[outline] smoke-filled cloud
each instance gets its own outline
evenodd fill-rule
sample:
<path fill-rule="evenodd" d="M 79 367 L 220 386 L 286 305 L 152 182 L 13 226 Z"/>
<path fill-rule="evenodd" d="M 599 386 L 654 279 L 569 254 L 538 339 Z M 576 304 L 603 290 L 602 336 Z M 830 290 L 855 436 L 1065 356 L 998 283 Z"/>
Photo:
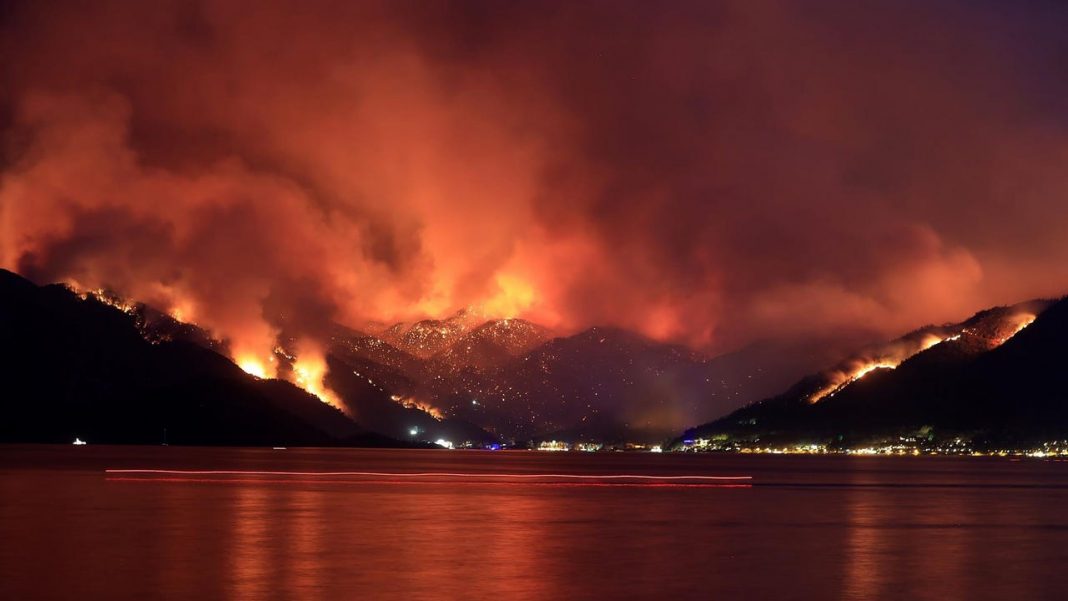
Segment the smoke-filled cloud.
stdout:
<path fill-rule="evenodd" d="M 565 330 L 610 323 L 720 351 L 762 337 L 867 328 L 886 333 L 955 318 L 987 305 L 1068 292 L 1065 110 L 1068 14 L 1055 4 L 848 2 L 417 2 L 220 2 L 10 3 L 0 11 L 0 123 L 3 133 L 0 191 L 0 265 L 41 281 L 66 280 L 114 290 L 170 309 L 231 339 L 235 351 L 267 352 L 283 320 L 313 339 L 333 320 L 359 328 L 364 322 L 446 314 L 472 304 L 491 314 L 525 316 Z"/>

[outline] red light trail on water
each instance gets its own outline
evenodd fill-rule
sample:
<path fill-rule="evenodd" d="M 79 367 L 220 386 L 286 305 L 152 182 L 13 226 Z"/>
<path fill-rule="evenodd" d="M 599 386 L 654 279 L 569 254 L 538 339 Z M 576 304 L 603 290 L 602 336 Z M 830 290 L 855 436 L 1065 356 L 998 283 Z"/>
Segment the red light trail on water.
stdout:
<path fill-rule="evenodd" d="M 225 470 L 115 469 L 107 469 L 108 481 L 179 482 L 243 483 L 251 482 L 292 484 L 296 483 L 363 484 L 473 484 L 514 485 L 577 486 L 688 487 L 749 488 L 752 476 L 727 476 L 675 475 L 659 476 L 636 474 L 552 474 L 425 472 L 416 473 L 355 471 L 327 472 Z M 329 478 L 347 477 L 374 478 L 373 480 L 323 480 Z M 272 477 L 276 479 L 229 479 L 228 476 Z"/>
<path fill-rule="evenodd" d="M 752 484 L 694 483 L 661 482 L 657 483 L 591 482 L 547 482 L 529 481 L 523 482 L 491 481 L 391 480 L 323 480 L 289 479 L 285 480 L 267 479 L 187 478 L 183 477 L 109 477 L 105 480 L 109 482 L 172 483 L 258 484 L 329 484 L 366 485 L 416 485 L 443 484 L 473 486 L 533 486 L 563 488 L 573 487 L 644 488 L 752 488 Z"/>

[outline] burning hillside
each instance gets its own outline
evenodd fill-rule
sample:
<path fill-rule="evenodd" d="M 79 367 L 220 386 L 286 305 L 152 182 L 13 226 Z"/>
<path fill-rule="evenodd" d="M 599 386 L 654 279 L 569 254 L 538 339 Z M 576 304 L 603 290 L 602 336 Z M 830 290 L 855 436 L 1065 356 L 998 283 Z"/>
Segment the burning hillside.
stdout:
<path fill-rule="evenodd" d="M 351 415 L 350 410 L 337 394 L 326 386 L 325 381 L 327 367 L 324 353 L 313 339 L 306 339 L 293 344 L 291 351 L 277 345 L 272 353 L 264 355 L 239 351 L 231 354 L 229 341 L 219 342 L 195 324 L 182 321 L 183 312 L 176 311 L 169 315 L 141 302 L 132 301 L 106 289 L 81 290 L 75 282 L 68 282 L 67 287 L 83 301 L 99 302 L 133 317 L 138 330 L 147 341 L 154 344 L 175 340 L 184 340 L 214 350 L 228 356 L 236 365 L 251 376 L 260 379 L 282 378 L 347 414 Z"/>
<path fill-rule="evenodd" d="M 942 342 L 959 338 L 959 334 L 947 335 L 939 333 L 926 332 L 915 336 L 907 337 L 880 347 L 862 355 L 847 360 L 837 367 L 821 375 L 827 380 L 824 385 L 809 396 L 808 402 L 816 403 L 835 394 L 873 371 L 881 369 L 894 369 L 904 361 Z"/>
<path fill-rule="evenodd" d="M 893 342 L 858 353 L 836 367 L 802 380 L 785 392 L 740 409 L 720 419 L 688 431 L 686 439 L 702 438 L 709 447 L 728 449 L 757 444 L 761 447 L 817 443 L 820 448 L 838 448 L 877 441 L 880 448 L 901 448 L 902 444 L 924 445 L 935 438 L 935 432 L 959 445 L 1017 444 L 1022 440 L 1050 440 L 1068 433 L 1068 412 L 1062 400 L 1068 395 L 1068 379 L 1057 366 L 1063 359 L 1063 348 L 1068 329 L 1068 298 L 1055 301 L 1034 301 L 982 311 L 962 323 L 924 328 Z"/>
<path fill-rule="evenodd" d="M 37 282 L 77 280 L 87 288 L 109 288 L 211 332 L 253 373 L 269 377 L 282 314 L 299 337 L 330 347 L 325 324 L 405 323 L 395 332 L 370 332 L 421 358 L 432 357 L 485 319 L 527 319 L 567 336 L 597 326 L 616 327 L 712 354 L 726 353 L 774 336 L 819 336 L 831 331 L 871 328 L 880 336 L 1006 298 L 1047 294 L 1066 285 L 1060 141 L 1043 126 L 1054 91 L 1015 85 L 1024 73 L 1011 59 L 1022 35 L 992 36 L 979 8 L 946 7 L 935 16 L 903 10 L 871 20 L 852 10 L 771 9 L 744 0 L 680 3 L 665 12 L 655 3 L 556 3 L 544 10 L 520 3 L 445 3 L 430 10 L 419 3 L 332 2 L 311 10 L 302 3 L 279 3 L 249 11 L 232 2 L 120 2 L 103 11 L 92 4 L 14 1 L 0 11 L 0 264 Z M 967 211 L 973 205 L 999 207 L 1006 181 L 1032 182 L 1013 191 L 1014 211 Z M 828 31 L 852 32 L 867 51 L 844 54 Z M 1027 55 L 1027 65 L 1063 62 L 1052 42 Z M 452 317 L 467 306 L 485 315 L 465 326 Z M 933 37 L 929 17 L 960 27 Z M 819 93 L 798 93 L 798 72 Z M 901 61 L 896 70 L 882 69 L 887 55 Z M 972 140 L 965 152 L 944 140 Z"/>
<path fill-rule="evenodd" d="M 975 345 L 986 350 L 996 348 L 1010 339 L 1037 319 L 1035 312 L 1045 308 L 1049 303 L 1034 301 L 1011 307 L 993 309 L 982 312 L 965 322 L 937 327 L 928 327 L 886 344 L 877 346 L 851 357 L 834 368 L 819 374 L 824 383 L 808 397 L 808 403 L 816 403 L 836 394 L 858 380 L 877 370 L 892 370 L 911 358 L 942 343 L 960 341 L 964 344 Z"/>

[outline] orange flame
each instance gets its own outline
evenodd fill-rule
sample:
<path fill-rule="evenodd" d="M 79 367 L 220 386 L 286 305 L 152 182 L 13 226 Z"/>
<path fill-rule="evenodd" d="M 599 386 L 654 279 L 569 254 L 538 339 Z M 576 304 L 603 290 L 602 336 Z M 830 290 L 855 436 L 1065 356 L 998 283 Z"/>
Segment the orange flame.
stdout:
<path fill-rule="evenodd" d="M 995 341 L 997 346 L 999 346 L 1012 338 L 1035 321 L 1036 315 L 1028 313 L 1024 313 L 1013 316 L 1011 319 L 1011 330 L 1005 335 L 999 338 Z"/>
<path fill-rule="evenodd" d="M 292 371 L 292 383 L 314 395 L 323 402 L 351 416 L 349 408 L 334 391 L 327 387 L 325 380 L 327 366 L 324 353 L 317 345 L 308 341 L 304 341 L 298 344 L 297 356 L 294 361 Z"/>
<path fill-rule="evenodd" d="M 495 279 L 497 287 L 497 293 L 479 307 L 481 313 L 493 318 L 517 318 L 530 308 L 536 302 L 536 295 L 534 287 L 527 280 L 508 274 L 498 274 Z"/>
<path fill-rule="evenodd" d="M 411 397 L 402 397 L 398 395 L 392 395 L 390 399 L 408 409 L 416 409 L 424 412 L 432 416 L 436 420 L 441 422 L 444 418 L 444 414 L 437 408 L 424 401 L 415 399 Z"/>
<path fill-rule="evenodd" d="M 65 281 L 66 287 L 73 292 L 82 300 L 87 300 L 91 298 L 102 304 L 108 305 L 125 313 L 129 314 L 133 314 L 138 308 L 136 303 L 129 301 L 108 290 L 102 288 L 90 289 L 83 288 L 75 279 L 69 279 Z"/>
<path fill-rule="evenodd" d="M 272 376 L 268 374 L 267 366 L 271 363 L 272 360 L 264 361 L 255 355 L 250 353 L 240 354 L 235 357 L 235 363 L 245 372 L 257 378 L 264 379 Z"/>
<path fill-rule="evenodd" d="M 172 318 L 179 322 L 193 324 L 195 319 L 195 306 L 190 300 L 181 300 L 172 304 L 169 313 Z"/>
<path fill-rule="evenodd" d="M 809 403 L 815 403 L 833 395 L 870 373 L 878 369 L 895 369 L 904 361 L 942 342 L 959 338 L 959 334 L 951 336 L 943 336 L 927 333 L 917 342 L 896 344 L 884 349 L 875 356 L 855 359 L 848 363 L 847 367 L 841 367 L 831 372 L 827 377 L 827 383 L 808 398 Z"/>

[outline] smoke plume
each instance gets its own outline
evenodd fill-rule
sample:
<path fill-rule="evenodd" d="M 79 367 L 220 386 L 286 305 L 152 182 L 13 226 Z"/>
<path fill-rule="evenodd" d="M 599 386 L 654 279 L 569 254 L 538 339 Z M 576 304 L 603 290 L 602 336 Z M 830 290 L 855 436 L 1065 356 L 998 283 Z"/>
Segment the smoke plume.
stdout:
<path fill-rule="evenodd" d="M 0 11 L 0 264 L 34 279 L 108 288 L 180 315 L 229 340 L 234 354 L 268 360 L 283 324 L 311 347 L 333 321 L 359 329 L 364 323 L 444 315 L 469 306 L 493 316 L 522 316 L 565 331 L 596 324 L 617 325 L 713 351 L 729 350 L 754 339 L 863 328 L 886 334 L 960 317 L 984 306 L 1068 291 L 1066 145 L 1065 8 L 1056 4 L 848 2 L 250 2 L 165 0 L 158 2 L 9 2 Z"/>

